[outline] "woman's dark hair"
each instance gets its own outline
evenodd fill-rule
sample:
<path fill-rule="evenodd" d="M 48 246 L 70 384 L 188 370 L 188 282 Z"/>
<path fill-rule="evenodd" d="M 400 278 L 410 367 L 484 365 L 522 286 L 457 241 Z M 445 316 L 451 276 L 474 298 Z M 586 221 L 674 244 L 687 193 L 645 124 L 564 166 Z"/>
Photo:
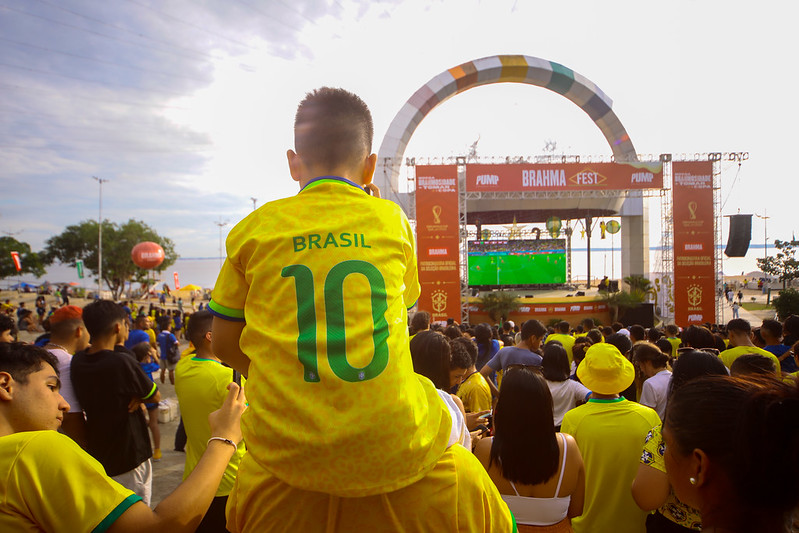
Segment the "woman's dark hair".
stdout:
<path fill-rule="evenodd" d="M 409 335 L 414 335 L 422 331 L 427 330 L 430 326 L 430 313 L 423 311 L 419 311 L 415 313 L 411 319 L 409 330 Z"/>
<path fill-rule="evenodd" d="M 713 334 L 714 342 L 713 348 L 717 349 L 720 353 L 727 349 L 727 345 L 725 342 L 723 337 L 719 334 Z"/>
<path fill-rule="evenodd" d="M 544 378 L 549 381 L 559 382 L 567 380 L 570 374 L 570 367 L 568 357 L 565 348 L 559 343 L 553 341 L 547 344 L 543 350 L 542 371 Z"/>
<path fill-rule="evenodd" d="M 717 355 L 698 350 L 694 350 L 681 353 L 674 363 L 668 394 L 669 397 L 686 383 L 700 377 L 715 375 L 720 376 L 728 376 L 727 368 Z"/>
<path fill-rule="evenodd" d="M 641 364 L 647 361 L 651 362 L 654 368 L 662 368 L 666 366 L 669 360 L 669 356 L 663 353 L 659 347 L 652 343 L 648 342 L 639 342 L 633 346 L 632 353 L 633 361 Z"/>
<path fill-rule="evenodd" d="M 593 345 L 598 343 L 603 342 L 603 335 L 599 329 L 592 329 L 585 335 L 592 341 Z"/>
<path fill-rule="evenodd" d="M 459 338 L 463 336 L 461 331 L 459 327 L 454 325 L 451 325 L 445 328 L 444 334 L 450 339 L 455 339 Z"/>
<path fill-rule="evenodd" d="M 712 333 L 707 328 L 700 326 L 692 325 L 683 330 L 681 337 L 682 345 L 685 346 L 697 349 L 706 348 L 716 348 L 715 340 Z"/>
<path fill-rule="evenodd" d="M 506 372 L 503 378 L 498 401 L 494 413 L 495 432 L 490 453 L 490 465 L 497 461 L 501 468 L 503 477 L 511 482 L 532 485 L 544 483 L 557 473 L 558 467 L 559 449 L 556 438 L 552 414 L 553 404 L 550 392 L 545 380 L 534 369 L 523 367 L 513 367 Z"/>
<path fill-rule="evenodd" d="M 661 351 L 669 357 L 672 355 L 673 347 L 670 341 L 664 337 L 662 337 L 656 341 L 655 344 Z"/>
<path fill-rule="evenodd" d="M 449 390 L 450 376 L 450 347 L 449 340 L 443 334 L 432 331 L 421 331 L 410 342 L 410 349 L 414 371 L 430 379 L 437 388 L 444 390 Z"/>
<path fill-rule="evenodd" d="M 732 485 L 730 493 L 740 496 L 732 505 L 748 505 L 750 509 L 779 514 L 794 507 L 799 499 L 799 424 L 799 383 L 788 384 L 773 378 L 752 377 L 746 380 L 732 377 L 710 376 L 693 380 L 681 387 L 669 400 L 664 425 L 670 432 L 678 453 L 684 456 L 697 449 L 702 450 L 715 465 L 725 472 Z M 754 524 L 742 524 L 741 531 L 755 531 L 760 529 Z M 742 517 L 757 520 L 757 513 L 741 513 Z"/>
<path fill-rule="evenodd" d="M 492 337 L 492 331 L 489 325 L 485 323 L 481 323 L 476 326 L 475 331 L 475 341 L 479 348 L 481 345 L 486 350 L 490 350 L 491 343 Z"/>
<path fill-rule="evenodd" d="M 585 351 L 593 344 L 589 338 L 583 336 L 575 339 L 575 343 L 572 347 L 572 358 L 576 366 L 584 359 L 585 355 Z"/>

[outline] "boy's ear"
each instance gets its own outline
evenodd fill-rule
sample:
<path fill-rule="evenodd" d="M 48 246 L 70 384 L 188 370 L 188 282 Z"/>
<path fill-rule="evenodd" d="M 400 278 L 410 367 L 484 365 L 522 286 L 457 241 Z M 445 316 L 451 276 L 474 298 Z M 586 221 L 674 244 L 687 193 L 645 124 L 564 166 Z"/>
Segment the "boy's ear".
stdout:
<path fill-rule="evenodd" d="M 377 154 L 373 153 L 366 158 L 364 165 L 364 169 L 362 177 L 363 185 L 367 185 L 371 183 L 373 179 L 377 161 Z"/>
<path fill-rule="evenodd" d="M 290 148 L 287 152 L 287 157 L 290 173 L 294 181 L 301 181 L 304 173 L 303 168 L 304 166 L 301 159 L 299 155 Z"/>
<path fill-rule="evenodd" d="M 11 384 L 13 379 L 9 373 L 5 372 L 0 372 L 0 400 L 5 400 L 7 401 L 12 399 L 11 392 Z"/>

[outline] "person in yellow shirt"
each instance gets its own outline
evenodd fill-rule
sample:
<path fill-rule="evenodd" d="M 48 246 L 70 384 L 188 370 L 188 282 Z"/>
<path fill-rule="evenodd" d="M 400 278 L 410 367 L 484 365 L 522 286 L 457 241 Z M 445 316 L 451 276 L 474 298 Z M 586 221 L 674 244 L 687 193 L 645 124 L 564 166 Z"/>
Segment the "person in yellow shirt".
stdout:
<path fill-rule="evenodd" d="M 233 379 L 232 368 L 224 366 L 211 350 L 211 328 L 213 316 L 209 311 L 205 310 L 193 314 L 188 330 L 188 336 L 197 351 L 191 356 L 182 357 L 175 367 L 175 389 L 180 405 L 181 416 L 187 438 L 186 453 L 183 480 L 193 472 L 206 449 L 208 440 L 213 435 L 208 420 L 208 415 L 219 408 L 224 402 L 227 392 L 227 387 Z M 200 533 L 224 531 L 226 522 L 225 509 L 242 458 L 246 450 L 243 443 L 238 448 L 229 462 L 210 507 L 197 530 Z"/>
<path fill-rule="evenodd" d="M 747 320 L 738 318 L 729 321 L 726 328 L 731 347 L 721 352 L 719 356 L 724 364 L 729 369 L 737 357 L 746 354 L 756 354 L 764 356 L 773 361 L 774 365 L 778 373 L 780 368 L 780 363 L 775 355 L 763 349 L 756 347 L 751 340 L 751 325 Z"/>
<path fill-rule="evenodd" d="M 573 347 L 576 339 L 569 334 L 570 324 L 566 321 L 561 321 L 555 326 L 556 332 L 549 335 L 545 338 L 547 343 L 553 340 L 559 341 L 564 348 L 568 357 L 569 365 L 571 365 L 573 360 Z"/>
<path fill-rule="evenodd" d="M 125 533 L 194 532 L 209 505 L 227 464 L 241 439 L 240 418 L 247 400 L 236 384 L 232 385 L 223 406 L 209 417 L 213 437 L 193 474 L 152 510 L 140 497 L 105 474 L 104 467 L 67 436 L 57 432 L 69 405 L 60 394 L 60 383 L 57 358 L 42 347 L 20 343 L 0 343 L 0 478 L 4 480 L 0 485 L 0 531 L 87 531 Z"/>
<path fill-rule="evenodd" d="M 321 88 L 306 95 L 295 115 L 295 149 L 287 152 L 290 173 L 301 189 L 297 196 L 266 203 L 235 226 L 227 238 L 227 254 L 208 307 L 214 315 L 212 351 L 248 378 L 249 409 L 242 422 L 248 452 L 242 460 L 227 506 L 229 531 L 321 531 L 332 526 L 337 530 L 429 531 L 435 530 L 512 531 L 513 519 L 487 475 L 469 451 L 451 441 L 452 417 L 431 381 L 414 373 L 409 350 L 407 311 L 420 295 L 412 226 L 398 205 L 380 198 L 372 179 L 378 157 L 370 151 L 373 134 L 372 116 L 363 100 L 342 89 Z"/>
<path fill-rule="evenodd" d="M 488 383 L 476 367 L 477 347 L 472 340 L 465 338 L 450 340 L 452 351 L 453 362 L 456 358 L 456 354 L 465 354 L 468 365 L 465 376 L 457 391 L 457 396 L 462 400 L 466 413 L 484 413 L 492 410 L 492 395 Z"/>

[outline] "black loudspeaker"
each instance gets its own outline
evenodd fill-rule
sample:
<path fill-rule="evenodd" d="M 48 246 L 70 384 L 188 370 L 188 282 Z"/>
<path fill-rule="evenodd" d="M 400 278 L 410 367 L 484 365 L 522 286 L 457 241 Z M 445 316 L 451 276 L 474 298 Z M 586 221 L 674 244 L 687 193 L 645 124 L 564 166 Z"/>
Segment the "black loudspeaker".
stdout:
<path fill-rule="evenodd" d="M 752 215 L 729 215 L 730 222 L 730 226 L 727 245 L 726 244 L 725 255 L 728 257 L 744 257 L 748 250 L 751 238 Z"/>

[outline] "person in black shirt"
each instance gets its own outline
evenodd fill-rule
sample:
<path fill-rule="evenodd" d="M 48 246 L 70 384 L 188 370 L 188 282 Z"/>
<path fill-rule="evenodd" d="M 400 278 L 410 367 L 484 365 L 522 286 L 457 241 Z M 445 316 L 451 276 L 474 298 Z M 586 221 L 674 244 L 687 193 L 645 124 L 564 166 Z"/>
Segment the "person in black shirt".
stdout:
<path fill-rule="evenodd" d="M 76 353 L 71 362 L 71 377 L 77 398 L 86 414 L 87 451 L 103 465 L 107 474 L 124 486 L 134 491 L 149 505 L 152 485 L 151 447 L 147 423 L 140 406 L 143 402 L 156 403 L 160 400 L 160 393 L 155 385 L 142 370 L 133 355 L 122 346 L 129 333 L 126 312 L 117 304 L 108 300 L 97 300 L 84 307 L 83 320 L 91 338 L 89 349 Z"/>

